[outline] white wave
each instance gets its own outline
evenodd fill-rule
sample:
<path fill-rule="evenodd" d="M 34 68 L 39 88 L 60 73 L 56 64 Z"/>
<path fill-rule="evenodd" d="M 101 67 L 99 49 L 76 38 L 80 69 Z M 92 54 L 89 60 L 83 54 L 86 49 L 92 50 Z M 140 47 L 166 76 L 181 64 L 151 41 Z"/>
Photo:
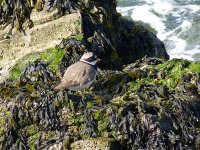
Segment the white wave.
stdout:
<path fill-rule="evenodd" d="M 200 53 L 200 45 L 196 45 L 194 49 L 190 50 L 186 50 L 184 53 L 188 55 L 194 55 L 196 53 Z"/>
<path fill-rule="evenodd" d="M 183 29 L 182 30 L 181 32 L 185 32 L 186 31 L 190 28 L 192 27 L 192 25 L 191 21 L 187 20 L 184 20 L 182 24 L 179 26 Z"/>
<path fill-rule="evenodd" d="M 156 31 L 157 29 L 157 37 L 163 41 L 164 41 L 167 50 L 170 56 L 170 58 L 182 58 L 186 59 L 193 60 L 193 55 L 200 52 L 200 46 L 197 45 L 195 49 L 191 50 L 187 50 L 186 48 L 187 46 L 187 42 L 182 37 L 184 33 L 191 29 L 192 29 L 192 17 L 200 11 L 200 5 L 198 5 L 190 4 L 188 0 L 187 4 L 184 4 L 180 5 L 181 1 L 179 3 L 174 0 L 145 0 L 143 5 L 132 6 L 126 7 L 118 7 L 117 10 L 123 14 L 121 15 L 129 15 L 134 19 L 132 20 L 141 21 L 150 24 Z M 170 27 L 170 23 L 174 24 L 172 25 L 174 26 Z M 167 20 L 168 18 L 172 20 Z M 173 23 L 173 19 L 174 17 L 174 21 Z"/>
<path fill-rule="evenodd" d="M 130 6 L 132 7 L 117 7 L 117 11 L 121 13 L 123 16 L 127 16 L 128 15 L 128 11 L 129 11 L 135 8 L 135 6 Z"/>
<path fill-rule="evenodd" d="M 192 61 L 194 61 L 194 58 L 192 56 L 183 54 L 173 54 L 175 55 L 170 55 L 170 59 L 178 58 L 179 59 L 184 59 Z"/>
<path fill-rule="evenodd" d="M 174 44 L 173 47 L 174 48 L 168 49 L 169 56 L 170 54 L 170 59 L 175 58 L 182 58 L 184 54 L 184 50 L 186 46 L 186 41 L 179 38 L 175 36 L 173 36 L 167 39 Z M 170 44 L 172 43 L 167 43 Z"/>
<path fill-rule="evenodd" d="M 156 10 L 156 12 L 160 14 L 158 15 L 166 15 L 171 11 L 173 10 L 173 3 L 172 5 L 173 2 L 169 0 L 156 1 L 156 0 L 155 1 L 152 7 L 155 12 Z"/>
<path fill-rule="evenodd" d="M 142 5 L 144 6 L 139 6 L 135 7 L 132 11 L 132 15 L 131 16 L 134 20 L 139 21 L 140 21 L 150 24 L 153 28 L 157 30 L 158 34 L 157 36 L 160 38 L 161 38 L 161 34 L 163 34 L 165 30 L 165 26 L 161 18 L 156 15 L 157 14 L 152 13 L 152 10 L 150 6 L 148 5 Z"/>
<path fill-rule="evenodd" d="M 196 6 L 198 5 L 186 5 L 188 6 L 183 6 L 183 8 L 191 10 L 190 11 L 190 13 L 195 13 L 199 11 L 200 11 L 200 5 Z"/>

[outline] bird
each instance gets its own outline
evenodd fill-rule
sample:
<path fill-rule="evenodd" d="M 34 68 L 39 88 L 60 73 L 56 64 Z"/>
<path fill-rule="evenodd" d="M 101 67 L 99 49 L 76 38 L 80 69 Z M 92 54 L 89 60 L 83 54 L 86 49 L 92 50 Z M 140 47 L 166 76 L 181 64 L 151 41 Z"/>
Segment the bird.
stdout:
<path fill-rule="evenodd" d="M 74 91 L 78 91 L 86 88 L 90 86 L 96 79 L 97 71 L 97 67 L 96 65 L 99 60 L 97 56 L 92 52 L 88 52 L 84 54 L 83 55 L 78 62 L 75 63 L 68 67 L 63 76 L 60 83 L 53 89 L 57 90 L 66 89 Z"/>

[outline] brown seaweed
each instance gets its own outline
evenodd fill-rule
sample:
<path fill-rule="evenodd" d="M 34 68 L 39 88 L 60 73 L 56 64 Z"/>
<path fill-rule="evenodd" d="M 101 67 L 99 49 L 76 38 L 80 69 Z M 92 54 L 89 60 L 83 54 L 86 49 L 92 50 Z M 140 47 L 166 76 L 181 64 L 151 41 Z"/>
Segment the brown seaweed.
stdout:
<path fill-rule="evenodd" d="M 22 73 L 22 77 L 31 77 L 32 74 L 37 75 L 41 70 L 35 68 L 42 68 L 42 72 L 40 76 L 33 76 L 35 80 L 27 80 L 23 82 L 23 86 L 6 86 L 3 88 L 8 90 L 15 88 L 16 92 L 12 96 L 8 94 L 8 101 L 14 101 L 10 110 L 11 113 L 5 125 L 3 145 L 3 149 L 30 149 L 30 140 L 32 136 L 37 135 L 36 139 L 32 144 L 36 148 L 48 148 L 50 145 L 62 143 L 67 139 L 68 147 L 73 142 L 82 139 L 86 139 L 90 137 L 104 137 L 114 139 L 122 148 L 127 149 L 199 149 L 199 122 L 200 116 L 199 85 L 199 74 L 189 73 L 182 75 L 181 79 L 173 90 L 167 86 L 160 83 L 155 84 L 142 82 L 136 89 L 130 86 L 138 80 L 143 80 L 146 78 L 154 80 L 160 80 L 160 76 L 155 76 L 155 69 L 157 75 L 160 71 L 150 65 L 160 65 L 163 60 L 149 58 L 145 58 L 133 64 L 128 65 L 123 69 L 129 72 L 109 71 L 100 71 L 98 75 L 98 81 L 90 91 L 85 91 L 84 94 L 86 106 L 80 103 L 82 98 L 77 93 L 71 94 L 65 90 L 56 92 L 46 88 L 44 93 L 36 87 L 45 83 L 43 79 L 54 81 L 56 75 L 46 76 L 49 67 L 45 68 L 43 63 L 39 60 L 27 66 L 26 73 Z M 146 71 L 146 76 L 139 75 L 132 77 L 130 73 L 136 69 Z M 33 125 L 37 130 L 33 135 Z M 47 138 L 46 132 L 52 136 Z M 162 76 L 161 80 L 167 77 Z M 41 78 L 41 75 L 46 77 Z"/>

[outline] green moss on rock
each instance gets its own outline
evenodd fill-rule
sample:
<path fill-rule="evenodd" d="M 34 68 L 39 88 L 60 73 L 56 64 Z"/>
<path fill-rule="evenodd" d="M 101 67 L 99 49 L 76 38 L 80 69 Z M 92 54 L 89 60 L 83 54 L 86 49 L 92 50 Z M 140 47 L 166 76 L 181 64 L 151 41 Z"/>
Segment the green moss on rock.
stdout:
<path fill-rule="evenodd" d="M 175 59 L 168 61 L 155 65 L 149 65 L 145 67 L 145 66 L 142 68 L 137 68 L 137 67 L 133 69 L 129 72 L 128 73 L 135 81 L 130 83 L 130 88 L 131 90 L 135 90 L 138 89 L 141 84 L 148 84 L 161 85 L 166 86 L 172 90 L 173 90 L 176 85 L 181 81 L 181 78 L 184 74 L 191 73 L 199 74 L 200 72 L 200 63 L 198 62 L 192 62 L 187 60 L 179 59 Z"/>
<path fill-rule="evenodd" d="M 21 74 L 27 65 L 32 62 L 36 60 L 37 59 L 41 59 L 45 61 L 50 63 L 49 66 L 49 67 L 53 72 L 57 72 L 59 66 L 62 58 L 64 54 L 64 50 L 62 49 L 55 48 L 53 49 L 49 49 L 44 52 L 40 53 L 33 53 L 29 54 L 17 61 L 17 62 L 12 68 L 10 72 L 10 78 L 14 80 L 18 80 Z"/>
<path fill-rule="evenodd" d="M 83 34 L 77 34 L 75 37 L 76 40 L 81 41 L 83 40 Z"/>
<path fill-rule="evenodd" d="M 41 54 L 40 57 L 41 59 L 46 61 L 51 63 L 50 64 L 49 66 L 52 71 L 55 72 L 57 71 L 60 64 L 62 58 L 64 54 L 64 50 L 62 49 L 58 49 L 54 48 L 56 49 L 50 49 Z"/>
<path fill-rule="evenodd" d="M 175 59 L 168 61 L 155 67 L 157 69 L 163 72 L 165 77 L 166 78 L 161 79 L 160 82 L 168 86 L 169 87 L 173 88 L 180 82 L 181 78 L 181 76 L 188 73 L 192 73 L 199 74 L 200 72 L 200 63 L 198 62 L 192 62 L 187 60 L 181 59 Z"/>
<path fill-rule="evenodd" d="M 10 78 L 14 80 L 18 80 L 20 75 L 23 71 L 26 66 L 29 62 L 33 62 L 34 61 L 38 58 L 39 54 L 34 53 L 30 53 L 32 54 L 29 54 L 17 61 L 17 62 L 12 68 L 10 72 Z"/>
<path fill-rule="evenodd" d="M 188 68 L 188 70 L 192 72 L 197 73 L 199 74 L 200 72 L 200 62 L 192 62 Z"/>
<path fill-rule="evenodd" d="M 141 25 L 147 30 L 150 32 L 154 33 L 155 34 L 159 33 L 158 32 L 157 30 L 153 28 L 150 24 L 140 21 L 137 21 L 136 24 L 136 26 L 140 26 Z"/>

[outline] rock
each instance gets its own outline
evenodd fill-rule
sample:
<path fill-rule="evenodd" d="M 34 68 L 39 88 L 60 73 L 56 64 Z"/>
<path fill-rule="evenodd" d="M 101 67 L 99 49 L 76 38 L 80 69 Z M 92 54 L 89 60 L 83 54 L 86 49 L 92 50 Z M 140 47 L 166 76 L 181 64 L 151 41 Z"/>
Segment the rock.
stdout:
<path fill-rule="evenodd" d="M 59 19 L 53 20 L 57 17 L 54 17 L 55 13 L 56 12 L 48 13 L 39 12 L 41 13 L 33 12 L 31 15 L 32 20 L 35 25 L 33 28 L 25 30 L 26 34 L 25 36 L 24 33 L 17 31 L 13 30 L 13 36 L 9 39 L 4 39 L 2 38 L 0 47 L 0 51 L 2 58 L 1 60 L 0 58 L 0 68 L 2 68 L 2 70 L 0 70 L 1 75 L 0 78 L 0 82 L 3 82 L 4 80 L 9 78 L 9 73 L 12 68 L 21 58 L 26 57 L 31 53 L 37 53 L 42 52 L 48 49 L 57 47 L 55 45 L 59 45 L 62 39 L 67 37 L 73 34 L 79 33 L 81 32 L 80 25 L 78 22 L 79 18 L 79 14 L 72 14 L 61 17 L 57 18 Z M 0 32 L 0 39 L 6 34 L 7 30 L 8 29 L 4 29 L 4 30 Z M 66 32 L 67 28 L 68 29 L 72 30 Z M 19 44 L 22 43 L 24 44 Z"/>
<path fill-rule="evenodd" d="M 105 69 L 111 69 L 115 68 L 116 70 L 120 70 L 123 65 L 131 63 L 145 56 L 146 55 L 150 57 L 159 57 L 168 60 L 169 56 L 166 51 L 164 44 L 152 33 L 147 30 L 141 25 L 139 25 L 134 22 L 123 18 L 116 10 L 116 1 L 111 0 L 106 2 L 97 0 L 99 1 L 92 2 L 94 1 L 87 1 L 87 3 L 80 3 L 78 7 L 82 17 L 82 22 L 84 39 L 86 42 L 86 48 L 90 51 L 94 51 L 98 56 L 98 57 L 102 59 L 104 63 L 101 67 Z M 97 7 L 98 11 L 92 11 Z M 100 16 L 103 14 L 103 17 Z M 91 11 L 94 13 L 90 13 Z"/>
<path fill-rule="evenodd" d="M 77 141 L 71 144 L 71 146 L 70 146 L 72 150 L 110 150 L 111 144 L 111 140 L 107 138 L 103 139 L 105 138 L 96 138 L 94 139 L 90 139 Z"/>
<path fill-rule="evenodd" d="M 62 150 L 62 143 L 57 143 L 59 144 L 54 144 L 54 145 L 49 147 L 48 150 Z"/>
<path fill-rule="evenodd" d="M 136 22 L 120 17 L 119 20 L 119 32 L 118 41 L 116 42 L 119 55 L 121 57 L 124 64 L 128 64 L 137 60 L 145 56 L 145 55 L 149 57 L 158 57 L 163 58 L 167 60 L 169 59 L 169 55 L 167 53 L 164 45 L 162 41 L 161 41 L 151 32 L 150 32 L 141 25 L 136 23 Z"/>

